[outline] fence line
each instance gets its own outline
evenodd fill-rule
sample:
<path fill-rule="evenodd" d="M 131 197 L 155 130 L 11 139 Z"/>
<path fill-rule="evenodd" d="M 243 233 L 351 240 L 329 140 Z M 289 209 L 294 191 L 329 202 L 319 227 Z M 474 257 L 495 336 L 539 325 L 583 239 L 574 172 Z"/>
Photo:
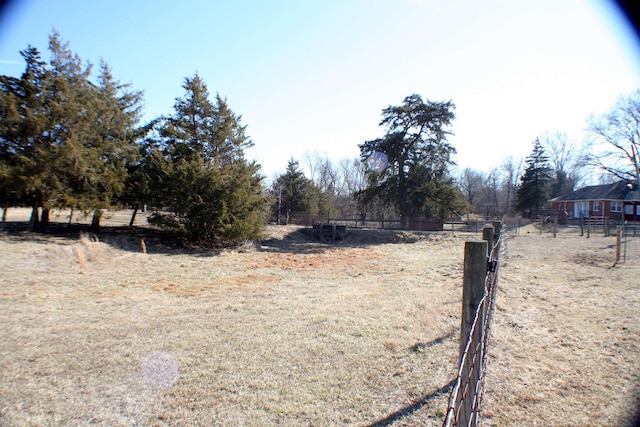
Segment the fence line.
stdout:
<path fill-rule="evenodd" d="M 635 224 L 625 224 L 617 227 L 616 232 L 616 243 L 615 247 L 616 249 L 615 260 L 613 265 L 614 267 L 620 263 L 626 263 L 626 261 L 640 258 L 638 252 L 636 239 L 639 233 L 638 230 L 639 227 Z"/>
<path fill-rule="evenodd" d="M 465 426 L 474 427 L 480 423 L 480 413 L 484 389 L 488 345 L 495 306 L 495 301 L 500 261 L 500 257 L 506 255 L 501 252 L 501 248 L 506 250 L 506 231 L 498 224 L 494 222 L 494 237 L 496 241 L 494 245 L 488 243 L 491 249 L 487 258 L 487 267 L 484 278 L 480 278 L 484 288 L 483 296 L 477 304 L 471 325 L 467 334 L 464 329 L 464 301 L 463 305 L 463 326 L 461 334 L 461 342 L 467 341 L 460 358 L 460 363 L 454 385 L 451 392 L 444 422 L 443 427 Z M 465 275 L 467 271 L 466 258 L 465 260 Z M 483 248 L 485 257 L 488 251 Z M 467 299 L 463 295 L 463 300 Z"/>

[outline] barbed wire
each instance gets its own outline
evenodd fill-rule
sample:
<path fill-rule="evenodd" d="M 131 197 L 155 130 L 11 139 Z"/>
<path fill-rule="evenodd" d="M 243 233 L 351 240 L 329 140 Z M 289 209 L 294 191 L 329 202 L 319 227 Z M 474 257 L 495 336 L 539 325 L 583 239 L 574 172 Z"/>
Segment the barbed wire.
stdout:
<path fill-rule="evenodd" d="M 480 422 L 480 415 L 485 383 L 485 374 L 489 341 L 495 306 L 496 293 L 501 257 L 508 257 L 506 228 L 502 227 L 497 242 L 492 248 L 488 257 L 488 265 L 491 266 L 485 277 L 485 292 L 477 307 L 467 343 L 461 359 L 454 385 L 452 389 L 443 427 L 466 426 L 477 426 Z"/>

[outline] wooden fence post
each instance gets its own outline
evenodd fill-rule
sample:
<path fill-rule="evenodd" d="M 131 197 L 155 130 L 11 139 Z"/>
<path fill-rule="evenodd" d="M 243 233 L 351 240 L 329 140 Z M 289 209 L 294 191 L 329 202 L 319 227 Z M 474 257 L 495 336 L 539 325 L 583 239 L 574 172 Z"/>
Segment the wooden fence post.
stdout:
<path fill-rule="evenodd" d="M 496 242 L 499 240 L 501 231 L 502 229 L 502 221 L 495 221 L 492 223 L 494 230 L 494 242 Z"/>
<path fill-rule="evenodd" d="M 558 219 L 558 215 L 556 212 L 553 216 L 553 237 L 556 238 L 557 236 L 557 229 Z"/>
<path fill-rule="evenodd" d="M 539 219 L 540 233 L 538 234 L 542 235 L 543 233 L 544 224 L 542 216 L 540 213 L 540 211 L 538 211 L 539 213 Z"/>
<path fill-rule="evenodd" d="M 469 337 L 469 333 L 474 320 L 477 308 L 485 293 L 485 283 L 487 271 L 487 255 L 488 241 L 465 241 L 464 269 L 463 282 L 463 299 L 461 329 L 460 342 L 460 360 L 461 362 Z"/>
<path fill-rule="evenodd" d="M 615 261 L 614 265 L 615 265 L 619 262 L 620 258 L 620 252 L 622 232 L 622 226 L 617 226 L 616 235 L 616 252 Z"/>
<path fill-rule="evenodd" d="M 488 224 L 486 224 L 483 228 L 482 237 L 483 235 L 482 240 L 483 240 L 487 241 L 488 245 L 488 254 L 489 256 L 493 247 L 494 243 L 495 228 L 492 226 Z"/>

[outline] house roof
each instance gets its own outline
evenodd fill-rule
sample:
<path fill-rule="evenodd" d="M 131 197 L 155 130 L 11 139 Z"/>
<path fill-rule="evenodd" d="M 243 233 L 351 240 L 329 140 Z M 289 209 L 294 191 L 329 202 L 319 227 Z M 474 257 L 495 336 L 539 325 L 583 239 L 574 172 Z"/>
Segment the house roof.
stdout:
<path fill-rule="evenodd" d="M 584 187 L 566 195 L 558 197 L 553 201 L 569 201 L 592 200 L 613 200 L 636 201 L 640 201 L 640 191 L 636 188 L 635 192 L 631 189 L 627 182 L 623 181 L 618 181 L 618 182 L 610 184 L 590 186 Z"/>

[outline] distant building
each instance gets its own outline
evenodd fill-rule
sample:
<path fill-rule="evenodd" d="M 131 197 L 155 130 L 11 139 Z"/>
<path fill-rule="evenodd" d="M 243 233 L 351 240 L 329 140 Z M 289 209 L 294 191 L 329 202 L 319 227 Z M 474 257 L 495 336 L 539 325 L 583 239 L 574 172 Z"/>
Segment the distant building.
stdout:
<path fill-rule="evenodd" d="M 551 210 L 566 218 L 571 219 L 589 217 L 606 217 L 618 221 L 640 221 L 640 192 L 637 184 L 631 184 L 625 181 L 621 181 L 611 184 L 588 186 L 566 195 L 557 197 L 551 200 Z"/>

